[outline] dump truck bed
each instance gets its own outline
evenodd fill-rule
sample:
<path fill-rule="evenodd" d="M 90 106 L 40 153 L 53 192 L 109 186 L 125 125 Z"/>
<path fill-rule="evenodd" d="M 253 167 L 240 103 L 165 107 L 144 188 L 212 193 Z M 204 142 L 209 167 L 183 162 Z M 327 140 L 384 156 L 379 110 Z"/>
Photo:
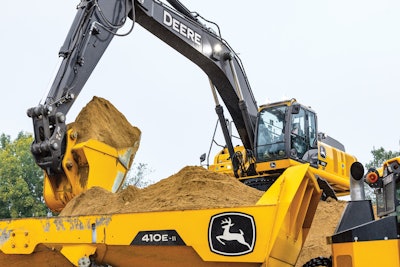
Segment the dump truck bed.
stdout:
<path fill-rule="evenodd" d="M 263 266 L 294 266 L 309 230 L 321 195 L 321 191 L 313 175 L 308 170 L 309 166 L 307 164 L 288 168 L 254 206 L 172 211 L 144 212 L 104 215 L 72 216 L 10 220 L 0 221 L 0 261 L 8 266 L 31 266 L 38 260 L 40 266 L 85 266 L 83 263 L 90 258 L 98 264 L 108 264 L 112 266 Z"/>

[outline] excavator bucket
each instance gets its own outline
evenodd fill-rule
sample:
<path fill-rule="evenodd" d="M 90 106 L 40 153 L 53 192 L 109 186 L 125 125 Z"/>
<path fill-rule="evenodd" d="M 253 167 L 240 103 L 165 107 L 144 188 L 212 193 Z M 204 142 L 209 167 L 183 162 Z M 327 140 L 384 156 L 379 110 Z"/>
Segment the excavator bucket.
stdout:
<path fill-rule="evenodd" d="M 288 168 L 259 200 L 255 205 L 193 210 L 183 210 L 80 216 L 66 216 L 46 218 L 35 218 L 0 221 L 0 262 L 5 266 L 75 266 L 90 266 L 83 264 L 92 262 L 114 266 L 191 266 L 239 266 L 243 267 L 260 266 L 276 267 L 294 266 L 309 230 L 321 195 L 321 191 L 307 164 Z"/>
<path fill-rule="evenodd" d="M 138 128 L 131 125 L 127 120 L 110 102 L 103 98 L 98 97 L 94 97 L 80 112 L 74 122 L 70 124 L 66 136 L 66 144 L 65 153 L 61 162 L 63 172 L 50 175 L 45 171 L 44 186 L 44 198 L 47 206 L 54 212 L 60 212 L 73 197 L 95 186 L 99 186 L 113 193 L 119 190 L 133 161 L 135 155 L 139 147 L 141 132 Z"/>
<path fill-rule="evenodd" d="M 95 186 L 98 186 L 112 192 L 116 192 L 120 189 L 132 162 L 134 156 L 137 150 L 137 146 L 118 149 L 110 146 L 102 142 L 92 139 L 76 144 L 76 140 L 72 129 L 68 133 L 67 149 L 62 163 L 63 165 L 64 173 L 59 175 L 56 179 L 53 177 L 49 177 L 45 172 L 44 185 L 44 198 L 47 206 L 55 212 L 60 212 L 73 197 Z"/>

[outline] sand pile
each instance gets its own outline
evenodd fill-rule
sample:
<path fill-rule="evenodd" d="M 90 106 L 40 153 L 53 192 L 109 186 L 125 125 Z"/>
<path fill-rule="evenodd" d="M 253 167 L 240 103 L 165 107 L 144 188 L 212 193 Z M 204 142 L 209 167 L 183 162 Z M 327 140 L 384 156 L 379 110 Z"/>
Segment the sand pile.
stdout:
<path fill-rule="evenodd" d="M 138 149 L 140 140 L 141 132 L 138 128 L 131 125 L 123 114 L 116 109 L 108 100 L 95 96 L 81 111 L 78 115 L 74 123 L 71 123 L 68 127 L 72 127 L 78 135 L 77 139 L 77 143 L 85 142 L 90 139 L 95 139 L 118 149 L 130 147 L 134 147 Z"/>
<path fill-rule="evenodd" d="M 261 196 L 263 192 L 245 185 L 236 179 L 228 175 L 215 173 L 198 166 L 187 166 L 175 174 L 143 189 L 141 189 L 131 186 L 115 194 L 109 192 L 99 187 L 94 187 L 72 199 L 60 214 L 60 216 L 70 216 L 121 213 L 153 211 L 168 210 L 183 210 L 190 209 L 215 208 L 254 205 Z"/>

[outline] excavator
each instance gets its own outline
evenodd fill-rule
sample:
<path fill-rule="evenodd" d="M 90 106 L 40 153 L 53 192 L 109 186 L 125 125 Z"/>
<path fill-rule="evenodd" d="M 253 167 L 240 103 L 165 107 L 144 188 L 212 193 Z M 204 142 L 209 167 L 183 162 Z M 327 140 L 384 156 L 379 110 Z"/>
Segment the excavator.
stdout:
<path fill-rule="evenodd" d="M 47 206 L 54 212 L 60 212 L 71 199 L 94 186 L 100 186 L 114 193 L 120 189 L 131 163 L 132 147 L 116 148 L 95 140 L 77 143 L 76 131 L 66 125 L 66 115 L 114 36 L 125 35 L 118 32 L 130 18 L 132 25 L 126 34 L 132 31 L 133 25 L 137 23 L 200 67 L 208 76 L 218 118 L 226 145 L 215 157 L 208 170 L 229 174 L 249 186 L 265 191 L 255 206 L 212 209 L 85 216 L 40 218 L 0 221 L 0 261 L 10 266 L 219 266 L 294 266 L 306 238 L 320 199 L 350 193 L 350 165 L 356 161 L 355 157 L 346 153 L 341 143 L 317 130 L 317 115 L 312 109 L 299 103 L 294 99 L 258 106 L 255 100 L 240 59 L 227 42 L 199 14 L 192 12 L 177 0 L 167 0 L 168 4 L 155 0 L 81 0 L 77 7 L 77 13 L 59 54 L 60 58 L 59 69 L 47 94 L 38 106 L 28 109 L 27 114 L 33 119 L 34 136 L 31 151 L 37 163 L 44 171 L 44 198 Z M 230 115 L 243 145 L 233 146 L 231 134 L 220 98 Z M 231 241 L 222 247 L 218 238 L 222 228 L 233 229 L 234 224 L 238 233 L 229 233 Z"/>
<path fill-rule="evenodd" d="M 236 146 L 233 153 L 226 147 L 216 155 L 213 164 L 209 166 L 210 170 L 229 174 L 237 177 L 246 184 L 260 190 L 266 191 L 283 172 L 291 166 L 308 163 L 323 192 L 323 198 L 331 197 L 335 199 L 339 196 L 349 195 L 349 166 L 356 160 L 354 156 L 345 153 L 345 146 L 333 138 L 317 130 L 317 115 L 311 108 L 300 104 L 294 99 L 261 105 L 257 115 L 255 128 L 254 147 L 250 150 L 243 146 Z M 232 156 L 237 159 L 238 167 L 230 160 Z M 236 169 L 240 172 L 238 176 Z"/>

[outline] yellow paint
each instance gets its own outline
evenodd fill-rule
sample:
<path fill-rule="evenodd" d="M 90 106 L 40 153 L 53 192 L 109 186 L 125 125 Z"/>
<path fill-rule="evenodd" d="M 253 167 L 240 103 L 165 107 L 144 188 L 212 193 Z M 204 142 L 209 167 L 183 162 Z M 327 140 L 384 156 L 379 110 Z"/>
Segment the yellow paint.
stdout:
<path fill-rule="evenodd" d="M 400 261 L 399 257 L 400 253 L 400 241 L 396 239 L 397 240 L 382 240 L 364 241 L 332 244 L 333 267 L 369 267 L 374 266 L 391 267 L 400 266 Z"/>

